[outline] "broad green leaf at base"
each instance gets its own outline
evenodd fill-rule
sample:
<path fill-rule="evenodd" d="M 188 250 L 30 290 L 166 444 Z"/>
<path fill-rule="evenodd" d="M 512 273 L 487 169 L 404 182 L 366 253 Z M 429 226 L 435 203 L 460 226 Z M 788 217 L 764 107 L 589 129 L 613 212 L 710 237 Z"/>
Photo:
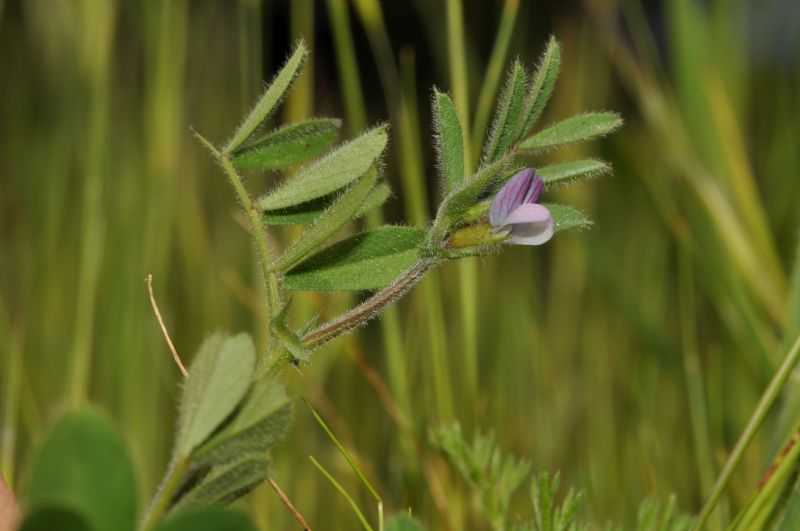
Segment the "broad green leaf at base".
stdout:
<path fill-rule="evenodd" d="M 229 509 L 213 507 L 206 507 L 178 512 L 167 517 L 165 521 L 157 527 L 155 531 L 259 531 L 249 516 L 241 512 Z"/>
<path fill-rule="evenodd" d="M 58 505 L 53 505 L 49 504 L 36 508 L 27 514 L 19 527 L 19 531 L 93 531 L 94 528 L 90 526 L 86 518 L 78 511 Z"/>
<path fill-rule="evenodd" d="M 122 440 L 112 424 L 104 415 L 92 410 L 85 410 L 66 415 L 56 425 L 45 441 L 34 464 L 27 496 L 31 519 L 39 507 L 43 508 L 30 526 L 54 517 L 49 508 L 57 512 L 63 509 L 76 515 L 70 522 L 85 519 L 92 531 L 132 531 L 136 522 L 137 510 L 137 491 L 133 467 Z M 29 529 L 44 529 L 38 526 Z"/>
<path fill-rule="evenodd" d="M 203 443 L 234 409 L 244 396 L 250 385 L 255 367 L 256 355 L 252 339 L 246 334 L 231 336 L 216 332 L 205 340 L 190 367 L 180 405 L 180 412 L 176 445 L 176 454 L 180 457 L 188 457 L 192 450 Z"/>

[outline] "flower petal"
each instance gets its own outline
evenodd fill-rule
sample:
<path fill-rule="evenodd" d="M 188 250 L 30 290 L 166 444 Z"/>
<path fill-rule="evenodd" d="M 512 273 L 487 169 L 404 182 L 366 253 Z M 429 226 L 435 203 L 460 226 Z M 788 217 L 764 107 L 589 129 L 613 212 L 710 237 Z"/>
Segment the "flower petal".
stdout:
<path fill-rule="evenodd" d="M 534 177 L 534 172 L 531 168 L 521 171 L 514 175 L 500 190 L 494 197 L 489 214 L 489 219 L 490 223 L 493 227 L 497 227 L 503 224 L 503 220 L 514 210 L 525 202 L 526 197 L 528 197 Z"/>
<path fill-rule="evenodd" d="M 539 204 L 526 203 L 515 209 L 502 223 L 511 226 L 510 238 L 505 243 L 524 245 L 540 245 L 552 238 L 554 231 L 554 220 L 549 210 L 545 207 Z"/>
<path fill-rule="evenodd" d="M 524 200 L 524 203 L 536 203 L 544 188 L 544 184 L 543 179 L 539 176 L 535 174 L 535 169 L 534 171 L 534 176 L 532 184 L 531 184 Z"/>

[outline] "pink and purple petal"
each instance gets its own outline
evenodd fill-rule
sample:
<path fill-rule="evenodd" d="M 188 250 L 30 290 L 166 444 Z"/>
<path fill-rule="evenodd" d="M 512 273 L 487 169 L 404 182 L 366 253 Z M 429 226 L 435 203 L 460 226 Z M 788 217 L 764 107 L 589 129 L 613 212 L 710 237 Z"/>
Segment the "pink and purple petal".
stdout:
<path fill-rule="evenodd" d="M 504 221 L 503 225 L 511 227 L 510 237 L 505 243 L 523 245 L 540 245 L 546 242 L 552 238 L 554 231 L 554 221 L 550 212 L 547 208 L 539 204 L 526 203 L 521 205 L 510 214 Z"/>
<path fill-rule="evenodd" d="M 503 220 L 513 211 L 522 204 L 526 202 L 526 198 L 531 195 L 532 184 L 534 183 L 534 173 L 533 169 L 528 169 L 520 171 L 516 174 L 502 187 L 493 200 L 489 214 L 489 219 L 490 223 L 493 227 L 497 227 L 503 224 Z"/>

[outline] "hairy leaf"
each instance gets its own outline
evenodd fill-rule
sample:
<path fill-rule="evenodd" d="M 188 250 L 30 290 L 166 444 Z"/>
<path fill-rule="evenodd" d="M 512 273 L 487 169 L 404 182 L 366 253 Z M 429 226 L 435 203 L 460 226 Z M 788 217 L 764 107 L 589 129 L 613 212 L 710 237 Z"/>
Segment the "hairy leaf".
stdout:
<path fill-rule="evenodd" d="M 434 89 L 433 116 L 435 133 L 436 151 L 440 174 L 444 188 L 448 192 L 459 185 L 464 176 L 464 135 L 461 123 L 456 109 L 450 97 L 446 94 Z"/>
<path fill-rule="evenodd" d="M 567 185 L 577 180 L 597 177 L 607 173 L 611 170 L 611 166 L 607 163 L 603 161 L 591 159 L 585 159 L 550 165 L 539 168 L 535 171 L 543 180 L 548 189 Z"/>
<path fill-rule="evenodd" d="M 346 186 L 364 175 L 375 163 L 385 148 L 388 138 L 385 125 L 374 129 L 339 147 L 317 161 L 274 191 L 260 198 L 257 203 L 262 210 L 271 210 L 289 207 L 307 202 L 327 195 Z"/>
<path fill-rule="evenodd" d="M 230 153 L 236 150 L 250 138 L 282 100 L 297 77 L 307 57 L 308 51 L 304 41 L 300 40 L 292 54 L 279 72 L 275 76 L 256 104 L 236 131 L 223 151 Z"/>
<path fill-rule="evenodd" d="M 269 170 L 283 168 L 303 163 L 318 155 L 327 148 L 335 138 L 341 121 L 332 119 L 316 119 L 280 128 L 253 143 L 245 146 L 235 152 L 231 156 L 232 165 L 242 168 L 252 168 Z"/>
<path fill-rule="evenodd" d="M 155 529 L 158 531 L 259 531 L 257 527 L 248 515 L 239 511 L 217 507 L 205 507 L 172 513 Z"/>
<path fill-rule="evenodd" d="M 516 129 L 519 122 L 526 95 L 526 72 L 519 62 L 515 61 L 509 73 L 495 113 L 495 118 L 487 141 L 484 150 L 483 159 L 484 163 L 491 163 L 503 155 L 514 139 Z"/>
<path fill-rule="evenodd" d="M 194 458 L 199 464 L 218 464 L 230 462 L 245 455 L 254 454 L 262 455 L 283 439 L 291 421 L 292 409 L 290 402 L 281 383 L 271 378 L 264 378 L 254 383 L 240 410 L 231 422 L 219 433 L 215 435 L 196 451 Z"/>
<path fill-rule="evenodd" d="M 552 213 L 555 225 L 555 232 L 584 229 L 590 227 L 592 223 L 583 213 L 576 209 L 568 206 L 549 203 L 542 204 Z"/>
<path fill-rule="evenodd" d="M 248 493 L 266 479 L 268 470 L 268 462 L 265 458 L 258 456 L 247 456 L 230 464 L 213 467 L 209 473 L 194 487 L 178 501 L 173 510 L 182 510 L 192 507 L 200 507 L 210 505 L 228 504 Z"/>
<path fill-rule="evenodd" d="M 247 392 L 254 372 L 256 357 L 255 347 L 249 335 L 243 333 L 232 337 L 216 332 L 204 341 L 190 367 L 180 404 L 178 431 L 176 442 L 176 454 L 181 457 L 187 457 L 193 449 L 202 444 L 209 436 L 233 411 Z"/>
<path fill-rule="evenodd" d="M 377 170 L 371 169 L 344 192 L 332 206 L 327 210 L 296 240 L 288 247 L 283 255 L 277 260 L 275 265 L 276 269 L 283 271 L 290 270 L 316 251 L 324 242 L 344 225 L 354 218 L 375 185 L 377 178 Z"/>
<path fill-rule="evenodd" d="M 407 227 L 385 226 L 343 240 L 313 256 L 300 266 L 286 275 L 284 284 L 288 289 L 321 291 L 330 290 L 364 290 L 379 289 L 389 284 L 413 264 L 419 257 L 418 248 L 425 236 L 425 231 Z"/>
<path fill-rule="evenodd" d="M 316 220 L 328 208 L 334 203 L 339 194 L 334 193 L 296 206 L 273 210 L 267 210 L 263 212 L 262 218 L 266 224 L 275 225 L 305 224 Z M 356 219 L 362 216 L 371 209 L 381 206 L 391 195 L 391 188 L 383 182 L 374 187 L 355 214 L 352 219 Z"/>
<path fill-rule="evenodd" d="M 121 438 L 109 420 L 101 414 L 92 410 L 85 410 L 66 415 L 56 425 L 45 441 L 34 463 L 27 495 L 28 505 L 31 509 L 43 508 L 33 521 L 26 523 L 25 529 L 43 529 L 41 525 L 63 509 L 75 513 L 69 522 L 75 521 L 74 529 L 80 529 L 79 522 L 83 519 L 94 531 L 125 531 L 134 529 L 137 511 L 137 491 L 133 467 Z"/>
<path fill-rule="evenodd" d="M 589 113 L 575 116 L 557 123 L 523 141 L 519 146 L 521 150 L 537 152 L 542 152 L 574 143 L 588 140 L 606 135 L 618 129 L 622 124 L 621 118 L 615 113 L 603 112 L 605 113 Z"/>
<path fill-rule="evenodd" d="M 555 38 L 551 37 L 543 54 L 529 90 L 523 112 L 524 120 L 521 120 L 515 137 L 515 143 L 525 137 L 538 120 L 552 93 L 560 68 L 560 45 Z"/>

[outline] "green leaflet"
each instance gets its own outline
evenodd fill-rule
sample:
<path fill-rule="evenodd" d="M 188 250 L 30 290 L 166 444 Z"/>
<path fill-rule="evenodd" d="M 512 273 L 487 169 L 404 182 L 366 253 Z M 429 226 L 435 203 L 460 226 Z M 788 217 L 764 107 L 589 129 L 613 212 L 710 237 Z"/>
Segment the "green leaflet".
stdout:
<path fill-rule="evenodd" d="M 93 531 L 133 531 L 137 514 L 137 491 L 133 467 L 121 437 L 107 418 L 94 410 L 83 410 L 64 416 L 47 437 L 34 463 L 27 495 L 28 506 L 31 510 L 23 529 L 46 529 L 45 524 L 60 515 L 64 515 L 66 529 L 81 530 L 81 520 Z M 62 529 L 58 525 L 50 529 Z"/>
<path fill-rule="evenodd" d="M 578 230 L 590 227 L 592 223 L 583 213 L 578 210 L 568 206 L 550 203 L 542 203 L 551 213 L 553 217 L 555 225 L 555 232 L 574 230 Z"/>
<path fill-rule="evenodd" d="M 232 337 L 216 332 L 204 341 L 190 367 L 180 404 L 178 431 L 176 439 L 176 454 L 180 459 L 189 456 L 193 449 L 202 444 L 215 429 L 225 420 L 241 401 L 250 385 L 255 367 L 256 355 L 255 347 L 249 335 L 243 333 Z"/>
<path fill-rule="evenodd" d="M 255 382 L 233 420 L 195 452 L 194 459 L 199 464 L 218 464 L 230 462 L 245 455 L 263 454 L 278 443 L 284 438 L 292 417 L 292 407 L 282 384 L 270 377 Z"/>
<path fill-rule="evenodd" d="M 621 126 L 622 121 L 618 114 L 607 112 L 601 113 L 587 113 L 569 118 L 555 124 L 525 140 L 519 145 L 520 149 L 525 151 L 542 152 L 573 143 L 584 141 L 609 134 Z"/>
<path fill-rule="evenodd" d="M 342 194 L 331 208 L 327 210 L 292 243 L 275 263 L 275 269 L 282 271 L 289 271 L 314 252 L 331 236 L 350 220 L 352 220 L 365 201 L 370 192 L 373 188 L 377 179 L 377 170 L 373 169 L 368 171 Z"/>
<path fill-rule="evenodd" d="M 408 515 L 401 513 L 390 517 L 386 522 L 385 531 L 424 531 L 424 527 L 415 519 Z"/>
<path fill-rule="evenodd" d="M 256 202 L 262 210 L 272 210 L 294 206 L 329 194 L 346 186 L 365 174 L 374 164 L 385 148 L 388 138 L 385 125 L 372 130 L 337 148 L 308 167 L 274 191 L 265 195 Z"/>
<path fill-rule="evenodd" d="M 305 224 L 314 221 L 328 208 L 334 203 L 339 194 L 334 193 L 296 206 L 273 210 L 268 210 L 263 212 L 262 218 L 266 224 L 275 225 Z M 374 187 L 355 214 L 352 219 L 356 219 L 362 216 L 371 209 L 381 206 L 391 195 L 391 189 L 387 184 L 381 183 Z"/>
<path fill-rule="evenodd" d="M 444 189 L 448 192 L 458 186 L 464 177 L 464 143 L 463 130 L 458 114 L 452 101 L 447 94 L 434 89 L 433 116 L 437 159 Z"/>
<path fill-rule="evenodd" d="M 594 178 L 607 173 L 611 170 L 611 166 L 607 163 L 603 161 L 591 159 L 585 159 L 550 165 L 542 167 L 536 170 L 536 173 L 541 176 L 548 189 L 554 188 L 567 185 L 577 180 L 582 179 Z"/>
<path fill-rule="evenodd" d="M 310 258 L 300 266 L 285 276 L 285 285 L 288 289 L 320 291 L 333 290 L 366 290 L 379 289 L 389 284 L 416 262 L 419 257 L 418 248 L 425 238 L 425 231 L 408 227 L 384 226 L 346 239 L 333 245 Z"/>
<path fill-rule="evenodd" d="M 495 117 L 490 134 L 484 149 L 483 162 L 490 163 L 503 156 L 514 139 L 515 134 L 525 100 L 526 84 L 526 72 L 519 62 L 515 61 L 509 73 L 495 113 Z"/>
<path fill-rule="evenodd" d="M 170 514 L 156 529 L 157 531 L 258 531 L 257 527 L 248 515 L 239 511 L 217 507 L 206 507 L 195 509 L 191 509 Z"/>
<path fill-rule="evenodd" d="M 328 147 L 335 138 L 341 121 L 332 119 L 316 119 L 283 127 L 250 144 L 245 146 L 231 154 L 231 161 L 234 166 L 241 168 L 251 168 L 269 170 L 278 169 L 296 165 L 303 163 L 318 155 Z"/>
<path fill-rule="evenodd" d="M 256 104 L 236 131 L 224 150 L 225 153 L 232 153 L 245 143 L 278 105 L 282 100 L 297 77 L 307 57 L 308 51 L 304 41 L 300 40 L 293 53 L 282 68 L 275 76 Z"/>
<path fill-rule="evenodd" d="M 543 54 L 529 91 L 523 112 L 524 120 L 520 122 L 515 138 L 516 142 L 525 137 L 535 124 L 549 100 L 559 73 L 560 65 L 560 45 L 555 38 L 551 37 Z"/>
<path fill-rule="evenodd" d="M 212 468 L 210 472 L 195 486 L 179 500 L 172 510 L 179 511 L 194 507 L 227 504 L 232 502 L 250 491 L 266 479 L 268 470 L 268 461 L 262 456 L 247 456 L 230 464 Z"/>

